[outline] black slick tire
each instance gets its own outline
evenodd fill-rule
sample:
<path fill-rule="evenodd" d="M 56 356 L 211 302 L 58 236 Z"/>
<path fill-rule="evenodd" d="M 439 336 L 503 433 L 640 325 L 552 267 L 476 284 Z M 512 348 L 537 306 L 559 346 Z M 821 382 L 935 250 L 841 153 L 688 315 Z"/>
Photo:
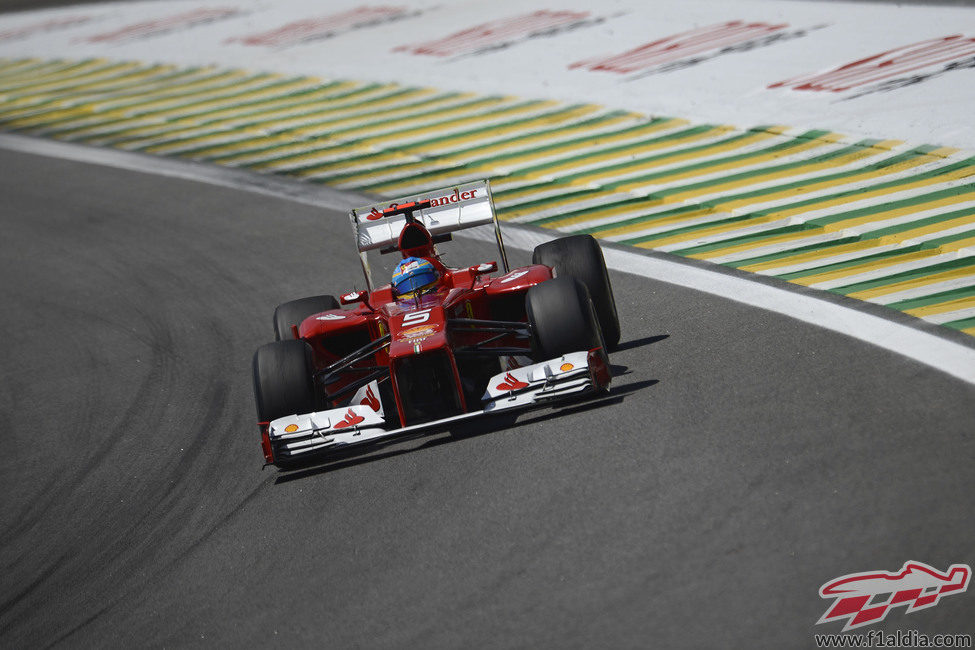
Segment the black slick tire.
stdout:
<path fill-rule="evenodd" d="M 615 300 L 602 251 L 597 241 L 590 235 L 575 235 L 557 239 L 537 246 L 533 253 L 533 264 L 542 264 L 552 268 L 555 277 L 573 277 L 587 287 L 602 330 L 603 338 L 611 350 L 620 342 L 621 330 Z"/>
<path fill-rule="evenodd" d="M 253 382 L 259 422 L 268 422 L 284 416 L 307 413 L 319 410 L 321 401 L 315 388 L 313 375 L 314 370 L 312 349 L 306 341 L 292 339 L 265 344 L 256 351 L 253 360 Z"/>
<path fill-rule="evenodd" d="M 332 295 L 322 295 L 298 299 L 281 304 L 275 309 L 273 318 L 275 341 L 294 339 L 291 329 L 292 325 L 298 326 L 309 316 L 326 311 L 341 308 L 339 303 Z"/>
<path fill-rule="evenodd" d="M 531 287 L 526 294 L 526 310 L 532 329 L 532 346 L 536 361 L 552 359 L 571 352 L 586 351 L 596 348 L 605 348 L 598 321 L 587 289 L 584 284 L 571 277 L 558 277 Z"/>

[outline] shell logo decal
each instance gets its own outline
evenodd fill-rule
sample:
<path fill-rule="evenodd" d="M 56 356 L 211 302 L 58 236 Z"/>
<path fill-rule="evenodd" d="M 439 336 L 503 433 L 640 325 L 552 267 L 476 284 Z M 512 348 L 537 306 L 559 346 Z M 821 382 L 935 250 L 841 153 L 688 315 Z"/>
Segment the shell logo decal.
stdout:
<path fill-rule="evenodd" d="M 409 329 L 401 330 L 397 335 L 398 340 L 408 339 L 409 340 L 426 338 L 432 335 L 437 331 L 433 328 L 428 326 L 418 326 Z"/>

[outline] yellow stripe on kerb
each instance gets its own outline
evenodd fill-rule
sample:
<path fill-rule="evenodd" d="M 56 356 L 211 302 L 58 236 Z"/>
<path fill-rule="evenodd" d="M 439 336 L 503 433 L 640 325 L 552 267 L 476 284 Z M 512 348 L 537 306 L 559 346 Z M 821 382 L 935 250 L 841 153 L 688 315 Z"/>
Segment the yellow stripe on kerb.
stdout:
<path fill-rule="evenodd" d="M 80 78 L 96 72 L 112 64 L 104 59 L 92 59 L 87 61 L 67 64 L 62 68 L 43 73 L 21 75 L 21 79 L 16 82 L 5 82 L 4 95 L 13 95 L 21 93 L 34 93 L 43 92 L 43 89 L 57 83 L 63 83 L 67 80 Z"/>
<path fill-rule="evenodd" d="M 27 93 L 15 92 L 4 93 L 2 98 L 7 107 L 29 111 L 42 107 L 48 102 L 61 101 L 75 97 L 78 93 L 91 92 L 98 86 L 110 82 L 117 81 L 119 77 L 136 68 L 134 65 L 119 65 L 95 71 L 76 77 L 69 81 L 65 80 L 55 81 L 47 84 L 42 88 L 36 88 Z"/>
<path fill-rule="evenodd" d="M 510 143 L 487 145 L 479 149 L 478 155 L 485 155 L 519 147 L 554 141 L 555 137 L 551 133 L 531 134 L 530 128 L 536 126 L 542 127 L 553 124 L 553 116 L 544 116 L 533 121 L 512 125 L 501 125 L 491 130 L 490 138 L 495 139 L 522 132 L 527 125 L 529 132 L 519 139 L 517 144 Z M 453 137 L 446 138 L 435 143 L 417 145 L 413 147 L 415 151 L 433 155 L 439 152 L 448 152 L 485 140 L 485 134 L 463 134 Z M 569 139 L 590 132 L 592 127 L 585 125 L 569 126 L 558 132 L 558 139 Z M 615 124 L 623 125 L 645 118 L 636 114 L 627 114 L 608 118 L 600 123 L 602 128 Z M 613 137 L 612 135 L 593 135 L 601 139 Z M 615 136 L 619 139 L 625 136 Z"/>
<path fill-rule="evenodd" d="M 654 145 L 658 149 L 679 147 L 699 140 L 711 138 L 733 130 L 729 127 L 714 127 L 701 132 L 684 135 L 670 139 L 664 144 Z M 491 185 L 499 191 L 510 185 L 532 180 L 544 181 L 549 175 L 546 170 L 528 173 L 513 175 L 509 177 L 499 179 Z M 520 190 L 505 191 L 505 200 L 509 201 L 521 198 L 526 198 L 539 193 L 540 189 L 533 187 Z M 672 162 L 677 159 L 676 155 L 667 161 Z M 506 210 L 506 217 L 514 216 Z"/>
<path fill-rule="evenodd" d="M 818 250 L 775 259 L 771 261 L 738 267 L 742 270 L 753 272 L 799 264 L 813 260 L 828 258 L 846 253 L 899 244 L 918 237 L 947 230 L 960 226 L 975 225 L 971 215 L 930 224 L 926 226 L 904 231 L 894 235 L 888 235 L 853 243 L 833 246 Z M 878 220 L 911 214 L 932 207 L 943 205 L 940 201 L 934 201 L 929 204 L 920 204 L 895 210 L 879 211 L 874 215 Z M 801 232 L 806 237 L 831 230 L 836 230 L 836 223 L 825 227 L 806 230 Z M 963 202 L 967 198 L 963 197 L 951 203 Z"/>
<path fill-rule="evenodd" d="M 923 156 L 920 156 L 875 170 L 868 170 L 852 173 L 848 176 L 827 181 L 811 182 L 798 188 L 790 188 L 777 192 L 762 195 L 759 199 L 754 198 L 721 202 L 715 206 L 727 211 L 742 208 L 757 202 L 763 203 L 789 197 L 811 194 L 858 182 L 863 182 L 903 172 L 922 165 L 931 163 L 931 157 L 946 157 L 960 150 L 944 147 Z M 863 151 L 850 154 L 826 163 L 806 166 L 798 170 L 791 170 L 795 175 L 804 174 L 843 166 L 883 152 L 868 148 Z M 782 173 L 777 177 L 787 179 L 793 174 Z"/>
<path fill-rule="evenodd" d="M 240 80 L 251 76 L 237 70 L 219 73 L 185 84 L 176 85 L 173 89 L 157 93 L 151 93 L 147 98 L 142 96 L 104 99 L 98 98 L 85 106 L 79 106 L 78 118 L 99 117 L 100 121 L 93 124 L 87 124 L 71 131 L 71 139 L 83 139 L 86 135 L 99 132 L 145 115 L 149 115 L 165 107 L 174 108 L 184 106 L 190 103 L 219 92 L 226 92 Z M 29 119 L 15 120 L 10 123 L 21 129 L 39 125 L 44 122 L 42 118 L 33 121 Z"/>
<path fill-rule="evenodd" d="M 974 265 L 956 269 L 893 283 L 847 294 L 848 297 L 864 300 L 892 294 L 907 290 L 973 275 Z"/>
<path fill-rule="evenodd" d="M 516 127 L 509 127 L 492 131 L 489 137 L 497 137 L 500 132 L 510 132 L 518 128 L 529 131 L 544 124 L 550 126 L 580 118 L 596 111 L 598 107 L 586 106 L 562 114 L 556 119 L 552 116 L 545 116 L 521 124 Z M 341 171 L 344 163 L 340 161 L 325 164 L 303 170 L 298 174 L 302 176 L 311 176 L 332 170 Z M 449 167 L 465 164 L 469 158 L 447 154 L 437 159 L 436 164 Z M 383 172 L 364 172 L 360 174 L 342 177 L 343 184 L 356 182 L 379 176 Z M 407 173 L 413 169 L 421 171 L 432 163 L 428 160 L 416 162 L 415 166 L 405 166 L 397 170 L 401 173 Z M 495 165 L 490 164 L 469 168 L 472 172 L 479 170 L 491 171 Z M 525 154 L 513 160 L 531 160 L 531 154 Z M 491 147 L 484 147 L 477 155 L 482 156 Z M 400 154 L 401 159 L 409 158 L 416 160 L 416 156 L 408 156 Z M 370 161 L 378 161 L 382 159 L 378 156 L 374 156 Z M 437 179 L 431 178 L 431 184 L 435 184 Z M 504 165 L 510 164 L 510 159 L 506 159 Z M 545 154 L 535 154 L 540 156 Z"/>
<path fill-rule="evenodd" d="M 652 248 L 683 242 L 693 241 L 699 238 L 773 222 L 784 218 L 851 202 L 851 197 L 842 197 L 793 208 L 785 208 L 760 216 L 671 236 L 664 235 L 637 245 L 641 247 Z M 763 239 L 760 245 L 764 246 L 773 243 L 778 243 L 793 238 L 807 237 L 818 232 L 830 232 L 878 220 L 882 217 L 888 218 L 940 206 L 949 205 L 969 200 L 968 193 L 962 193 L 957 195 L 924 203 L 897 209 L 885 210 L 881 206 L 869 215 L 833 223 L 819 228 L 788 235 L 781 239 Z M 968 168 L 949 174 L 919 181 L 907 183 L 899 187 L 898 191 L 932 185 L 975 174 L 975 170 Z M 854 200 L 860 200 L 889 193 L 889 189 L 883 188 L 874 190 L 866 190 Z M 747 244 L 731 246 L 721 249 L 721 255 L 745 249 L 756 244 L 752 242 Z M 775 266 L 783 266 L 782 260 L 778 260 Z"/>
<path fill-rule="evenodd" d="M 795 283 L 808 286 L 840 278 L 857 275 L 887 267 L 895 266 L 906 263 L 921 260 L 943 254 L 958 251 L 959 249 L 975 245 L 975 237 L 944 244 L 935 249 L 926 250 L 889 257 L 876 261 L 853 266 L 833 271 L 806 276 L 791 281 Z"/>
<path fill-rule="evenodd" d="M 454 119 L 474 119 L 490 110 L 504 110 L 515 106 L 521 101 L 508 97 L 490 97 L 480 99 L 470 104 L 445 109 L 432 116 L 419 109 L 407 109 L 397 116 L 393 116 L 388 119 L 379 119 L 375 116 L 364 117 L 353 115 L 334 122 L 330 121 L 325 127 L 315 125 L 296 129 L 295 132 L 302 135 L 317 135 L 341 127 L 341 137 L 350 139 L 364 137 L 377 132 L 394 130 L 411 125 L 426 125 L 432 122 L 437 124 Z"/>
<path fill-rule="evenodd" d="M 925 306 L 912 309 L 905 310 L 905 313 L 919 317 L 931 316 L 975 307 L 975 296 L 971 296 Z"/>
<path fill-rule="evenodd" d="M 878 147 L 869 147 L 860 151 L 841 156 L 822 162 L 805 162 L 787 170 L 770 171 L 745 178 L 719 182 L 704 188 L 700 188 L 671 194 L 668 198 L 672 201 L 686 200 L 704 194 L 708 194 L 718 191 L 728 191 L 777 180 L 785 180 L 800 174 L 822 171 L 833 169 L 886 152 L 886 148 Z M 821 139 L 815 139 L 801 146 L 802 150 L 837 142 L 842 136 L 832 134 Z M 773 200 L 768 196 L 764 196 L 762 201 Z M 733 169 L 735 165 L 729 165 L 727 169 Z M 824 186 L 828 187 L 831 185 L 824 182 Z M 898 141 L 886 141 L 891 144 Z M 800 150 L 799 146 L 793 150 Z"/>
<path fill-rule="evenodd" d="M 648 198 L 646 207 L 692 202 L 697 197 L 712 194 L 716 191 L 723 191 L 755 185 L 773 180 L 847 165 L 854 161 L 877 154 L 881 152 L 869 150 L 849 154 L 832 159 L 828 162 L 803 164 L 787 172 L 768 172 L 733 181 L 721 182 L 679 192 L 669 192 L 661 199 Z M 793 188 L 786 191 L 768 194 L 745 200 L 715 200 L 699 211 L 680 215 L 679 219 L 663 219 L 600 229 L 598 237 L 616 237 L 638 232 L 674 221 L 685 221 L 691 217 L 722 212 L 727 212 L 754 203 L 761 203 L 791 195 L 798 196 L 805 192 L 805 188 Z M 560 228 L 582 224 L 619 213 L 633 210 L 634 206 L 630 205 L 623 209 L 589 212 L 585 214 L 552 221 L 547 226 Z M 751 159 L 737 163 L 706 168 L 702 173 L 710 174 L 723 169 L 729 170 L 754 164 L 755 160 Z M 840 136 L 832 134 L 811 142 L 809 146 L 819 146 L 835 142 Z M 622 185 L 616 190 L 620 193 L 635 192 L 647 189 L 635 183 Z M 823 188 L 842 183 L 838 181 L 830 183 L 819 183 Z"/>

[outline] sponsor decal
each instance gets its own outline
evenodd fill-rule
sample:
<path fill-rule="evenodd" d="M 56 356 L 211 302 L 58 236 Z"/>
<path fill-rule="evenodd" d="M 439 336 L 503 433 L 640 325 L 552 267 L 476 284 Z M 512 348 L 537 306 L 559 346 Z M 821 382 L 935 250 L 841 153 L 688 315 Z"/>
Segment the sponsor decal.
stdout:
<path fill-rule="evenodd" d="M 787 88 L 798 91 L 841 93 L 855 89 L 861 89 L 855 95 L 844 99 L 851 99 L 875 92 L 887 91 L 921 82 L 953 70 L 975 67 L 975 39 L 957 34 L 899 47 L 833 68 L 825 72 L 802 76 L 769 84 L 768 89 Z"/>
<path fill-rule="evenodd" d="M 512 282 L 528 274 L 530 270 L 526 269 L 523 269 L 512 272 L 499 281 L 502 284 Z"/>
<path fill-rule="evenodd" d="M 123 42 L 150 38 L 186 28 L 190 28 L 243 14 L 236 8 L 224 7 L 220 8 L 194 10 L 159 19 L 132 24 L 113 31 L 100 34 L 84 39 L 90 42 Z"/>
<path fill-rule="evenodd" d="M 509 372 L 505 374 L 502 382 L 496 386 L 496 390 L 512 391 L 519 390 L 528 386 L 527 382 L 520 381 Z"/>
<path fill-rule="evenodd" d="M 333 428 L 338 429 L 354 426 L 364 421 L 364 417 L 358 415 L 350 408 L 347 412 L 342 420 L 335 424 Z"/>
<path fill-rule="evenodd" d="M 454 33 L 442 38 L 416 44 L 403 45 L 393 48 L 392 52 L 404 52 L 415 55 L 458 58 L 465 56 L 475 56 L 511 47 L 533 38 L 554 36 L 572 30 L 596 25 L 606 21 L 605 17 L 591 17 L 589 12 L 539 10 L 477 25 Z"/>
<path fill-rule="evenodd" d="M 825 583 L 819 590 L 820 598 L 836 599 L 816 624 L 845 620 L 844 631 L 883 621 L 892 608 L 906 606 L 906 613 L 911 613 L 937 605 L 943 596 L 959 594 L 967 590 L 971 574 L 970 566 L 963 564 L 952 565 L 943 573 L 921 562 L 908 561 L 899 572 L 874 571 L 844 575 Z"/>
<path fill-rule="evenodd" d="M 828 25 L 818 25 L 811 28 L 786 31 L 788 24 L 776 24 L 735 20 L 692 30 L 653 41 L 618 54 L 579 61 L 568 65 L 569 69 L 583 68 L 590 71 L 608 72 L 633 75 L 629 80 L 637 79 L 647 75 L 674 71 L 696 65 L 725 54 L 748 51 L 805 36 L 810 32 Z"/>
<path fill-rule="evenodd" d="M 410 12 L 404 7 L 376 6 L 362 6 L 347 11 L 297 20 L 266 31 L 225 39 L 225 43 L 240 43 L 247 46 L 259 46 L 284 48 L 333 37 L 356 30 L 421 15 L 422 11 Z"/>
<path fill-rule="evenodd" d="M 430 198 L 431 207 L 437 207 L 469 200 L 476 198 L 477 194 L 476 190 L 462 191 L 462 192 L 456 189 L 452 193 L 445 196 Z"/>
<path fill-rule="evenodd" d="M 438 196 L 427 199 L 421 198 L 416 200 L 418 203 L 429 200 L 431 208 L 460 203 L 477 198 L 478 194 L 476 189 L 462 191 L 458 189 L 454 189 L 451 193 L 442 196 Z M 369 221 L 373 221 L 381 219 L 385 217 L 385 211 L 389 210 L 393 210 L 400 206 L 396 203 L 391 203 L 385 208 L 378 206 L 369 206 L 365 219 Z"/>
<path fill-rule="evenodd" d="M 399 267 L 398 272 L 401 274 L 417 269 L 422 265 L 422 262 L 418 260 L 412 261 L 402 265 Z"/>
<path fill-rule="evenodd" d="M 421 339 L 426 338 L 435 333 L 435 329 L 428 326 L 416 326 L 399 332 L 398 335 L 399 339 Z"/>
<path fill-rule="evenodd" d="M 325 321 L 343 320 L 347 317 L 342 314 L 337 314 L 331 313 L 329 314 L 325 314 L 316 317 L 316 320 Z"/>
<path fill-rule="evenodd" d="M 372 389 L 371 385 L 367 387 L 366 394 L 360 402 L 360 405 L 364 405 L 369 407 L 374 411 L 378 413 L 382 405 Z"/>
<path fill-rule="evenodd" d="M 299 428 L 297 424 L 288 424 L 284 429 L 284 431 L 288 433 L 292 433 L 298 431 Z"/>

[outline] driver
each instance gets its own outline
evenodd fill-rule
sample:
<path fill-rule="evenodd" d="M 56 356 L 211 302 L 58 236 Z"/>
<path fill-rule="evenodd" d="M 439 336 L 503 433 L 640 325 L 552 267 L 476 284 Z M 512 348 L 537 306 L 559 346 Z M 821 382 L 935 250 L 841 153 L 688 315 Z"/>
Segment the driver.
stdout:
<path fill-rule="evenodd" d="M 440 274 L 436 267 L 427 259 L 416 257 L 407 257 L 401 260 L 394 270 L 391 283 L 397 298 L 416 298 L 435 289 L 440 278 Z"/>

